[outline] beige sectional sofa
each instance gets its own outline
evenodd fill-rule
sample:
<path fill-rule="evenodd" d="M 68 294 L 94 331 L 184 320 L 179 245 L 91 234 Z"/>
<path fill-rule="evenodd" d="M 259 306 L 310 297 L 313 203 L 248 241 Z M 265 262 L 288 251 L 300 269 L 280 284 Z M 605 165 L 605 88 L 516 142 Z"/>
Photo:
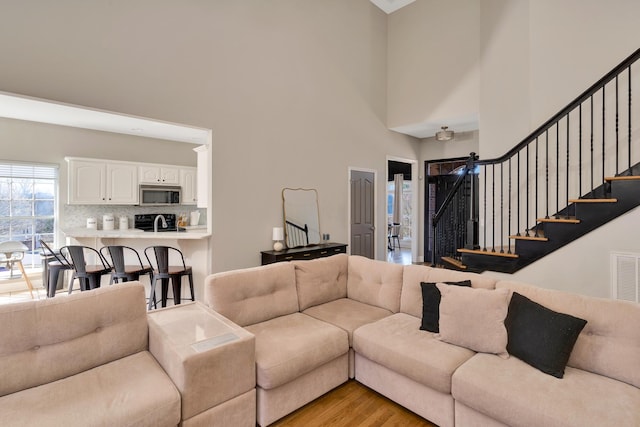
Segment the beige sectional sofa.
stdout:
<path fill-rule="evenodd" d="M 256 336 L 257 422 L 262 426 L 268 425 L 342 383 L 351 377 L 440 426 L 638 426 L 640 422 L 640 307 L 631 303 L 585 297 L 492 278 L 488 276 L 414 265 L 401 266 L 355 256 L 338 255 L 327 258 L 278 264 L 210 275 L 205 281 L 205 304 Z M 421 282 L 437 283 L 470 279 L 471 289 L 457 292 L 484 292 L 505 302 L 501 309 L 506 313 L 508 300 L 516 292 L 549 309 L 574 316 L 587 322 L 577 338 L 562 379 L 544 373 L 516 357 L 480 352 L 447 342 L 448 329 L 437 334 L 420 329 L 423 306 Z M 449 288 L 442 288 L 445 292 L 440 308 L 452 306 Z M 450 325 L 452 315 L 441 312 L 441 326 Z M 488 330 L 505 327 L 503 321 L 487 330 L 486 341 L 495 341 Z M 467 308 L 470 314 L 476 309 L 474 301 Z M 486 339 L 476 332 L 472 339 Z"/>
<path fill-rule="evenodd" d="M 147 315 L 144 286 L 138 282 L 130 282 L 72 295 L 0 306 L 0 426 L 232 426 L 255 426 L 255 340 L 251 334 L 199 303 L 192 303 L 160 310 Z M 223 335 L 228 343 L 214 340 Z"/>

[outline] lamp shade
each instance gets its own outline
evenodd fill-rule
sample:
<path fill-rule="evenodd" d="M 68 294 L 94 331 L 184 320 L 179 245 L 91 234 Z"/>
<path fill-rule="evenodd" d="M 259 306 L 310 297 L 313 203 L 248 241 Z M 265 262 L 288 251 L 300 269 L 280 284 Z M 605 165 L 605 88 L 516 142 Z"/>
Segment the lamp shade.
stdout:
<path fill-rule="evenodd" d="M 277 241 L 284 240 L 284 232 L 283 227 L 273 227 L 272 240 Z"/>

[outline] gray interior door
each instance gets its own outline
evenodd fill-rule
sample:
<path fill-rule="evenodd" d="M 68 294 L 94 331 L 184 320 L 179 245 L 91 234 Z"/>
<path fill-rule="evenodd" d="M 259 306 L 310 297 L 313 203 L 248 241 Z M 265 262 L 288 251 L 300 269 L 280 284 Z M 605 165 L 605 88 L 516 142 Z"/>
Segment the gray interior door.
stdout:
<path fill-rule="evenodd" d="M 374 245 L 375 221 L 374 215 L 375 211 L 374 206 L 374 180 L 375 174 L 371 172 L 352 170 L 350 178 L 351 192 L 351 226 L 350 247 L 352 255 L 359 255 L 374 259 L 375 255 Z"/>

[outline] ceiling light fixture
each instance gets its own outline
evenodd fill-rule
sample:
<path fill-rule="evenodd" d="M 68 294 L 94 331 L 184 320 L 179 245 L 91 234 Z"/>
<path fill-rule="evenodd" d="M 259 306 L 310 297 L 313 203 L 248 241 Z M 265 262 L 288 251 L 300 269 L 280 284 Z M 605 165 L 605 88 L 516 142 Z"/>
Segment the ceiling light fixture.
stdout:
<path fill-rule="evenodd" d="M 449 131 L 447 126 L 442 126 L 440 131 L 436 132 L 435 137 L 437 141 L 448 141 L 453 139 L 454 137 L 454 131 L 450 130 Z"/>

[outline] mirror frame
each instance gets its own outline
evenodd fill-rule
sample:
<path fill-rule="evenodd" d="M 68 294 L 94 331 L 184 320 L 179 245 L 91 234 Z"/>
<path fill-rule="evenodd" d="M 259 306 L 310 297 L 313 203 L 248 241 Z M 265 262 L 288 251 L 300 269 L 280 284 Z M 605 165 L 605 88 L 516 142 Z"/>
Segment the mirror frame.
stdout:
<path fill-rule="evenodd" d="M 321 238 L 319 214 L 318 194 L 316 189 L 294 188 L 285 188 L 282 190 L 283 212 L 283 222 L 285 234 L 285 243 L 287 248 L 292 248 L 316 245 L 321 244 Z M 309 201 L 315 200 L 315 208 L 311 207 L 304 213 L 309 213 L 313 216 L 315 213 L 315 218 L 311 218 L 311 220 L 316 219 L 316 223 L 309 226 L 310 220 L 305 224 L 306 229 L 287 220 L 287 192 L 305 192 L 314 193 L 309 197 Z M 291 230 L 297 229 L 301 231 L 295 237 Z M 307 242 L 303 244 L 300 237 L 305 234 Z M 313 225 L 317 225 L 317 230 L 313 230 Z M 288 199 L 291 200 L 291 195 Z"/>

